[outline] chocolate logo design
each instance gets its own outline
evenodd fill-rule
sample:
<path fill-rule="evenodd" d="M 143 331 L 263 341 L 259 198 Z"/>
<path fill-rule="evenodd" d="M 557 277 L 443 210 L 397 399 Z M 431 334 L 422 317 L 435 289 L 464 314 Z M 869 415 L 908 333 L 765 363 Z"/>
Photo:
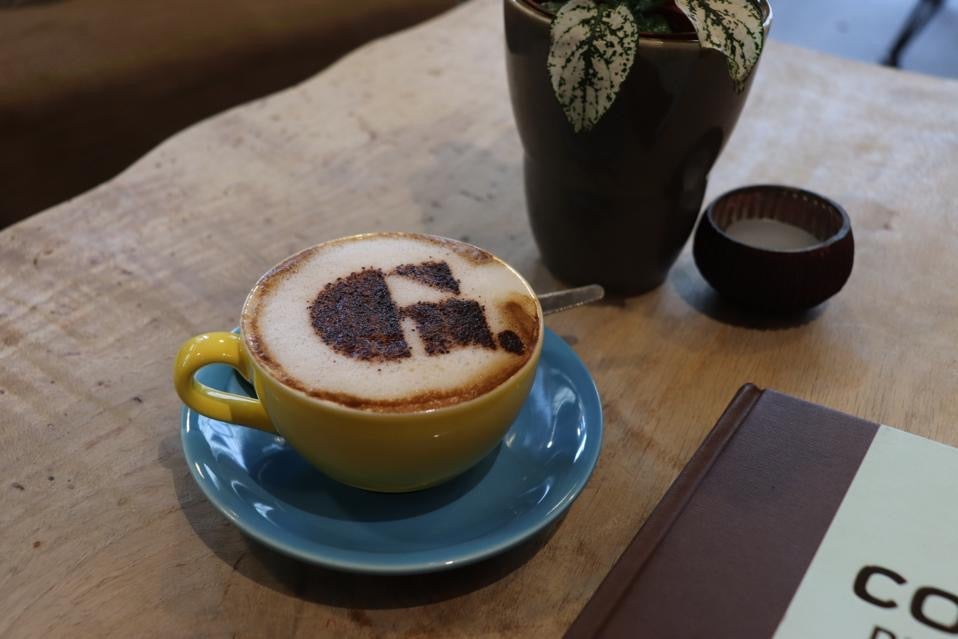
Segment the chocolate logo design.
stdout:
<path fill-rule="evenodd" d="M 401 327 L 401 318 L 408 317 L 414 321 L 427 354 L 432 356 L 448 353 L 455 348 L 474 347 L 497 350 L 497 343 L 489 328 L 484 309 L 477 301 L 460 298 L 460 286 L 447 263 L 431 261 L 399 266 L 388 273 L 376 268 L 366 268 L 337 279 L 324 287 L 310 307 L 311 323 L 322 340 L 336 352 L 355 359 L 379 362 L 402 360 L 413 355 Z M 400 308 L 393 299 L 386 280 L 387 274 L 404 277 L 453 295 L 439 302 L 420 302 Z M 521 339 L 514 331 L 504 330 L 497 335 L 498 345 L 509 353 L 521 355 L 526 351 Z"/>

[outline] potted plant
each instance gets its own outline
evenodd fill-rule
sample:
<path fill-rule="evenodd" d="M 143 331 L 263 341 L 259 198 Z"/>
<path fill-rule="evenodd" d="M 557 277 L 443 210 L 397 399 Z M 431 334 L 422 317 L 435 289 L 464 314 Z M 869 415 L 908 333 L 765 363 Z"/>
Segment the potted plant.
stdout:
<path fill-rule="evenodd" d="M 771 22 L 771 9 L 765 0 L 504 0 L 508 77 L 514 112 L 525 152 L 524 173 L 531 227 L 545 264 L 557 277 L 573 284 L 600 283 L 612 291 L 627 294 L 643 292 L 660 285 L 690 235 L 702 204 L 710 169 L 730 135 L 743 106 Z"/>

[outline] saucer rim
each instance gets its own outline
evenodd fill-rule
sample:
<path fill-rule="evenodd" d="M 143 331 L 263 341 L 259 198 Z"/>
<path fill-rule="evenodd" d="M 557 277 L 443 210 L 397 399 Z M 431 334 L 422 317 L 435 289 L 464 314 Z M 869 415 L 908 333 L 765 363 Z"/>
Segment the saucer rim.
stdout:
<path fill-rule="evenodd" d="M 245 534 L 266 546 L 293 558 L 326 568 L 353 573 L 380 575 L 420 574 L 448 570 L 475 563 L 506 551 L 522 543 L 547 527 L 565 512 L 578 497 L 594 472 L 601 452 L 604 436 L 604 418 L 601 399 L 592 374 L 568 343 L 546 326 L 543 341 L 543 356 L 546 349 L 546 341 L 554 340 L 564 348 L 572 366 L 579 367 L 584 374 L 585 388 L 579 388 L 591 397 L 596 419 L 586 418 L 587 428 L 596 431 L 596 443 L 589 458 L 578 463 L 586 463 L 585 471 L 561 498 L 543 517 L 535 519 L 518 531 L 491 545 L 480 545 L 478 549 L 467 549 L 483 539 L 495 535 L 499 528 L 471 540 L 437 548 L 409 553 L 382 553 L 382 556 L 410 557 L 420 554 L 428 555 L 465 546 L 462 553 L 453 553 L 434 560 L 408 560 L 400 562 L 377 562 L 340 558 L 342 554 L 360 554 L 369 558 L 381 556 L 363 551 L 338 550 L 328 546 L 333 553 L 320 555 L 290 545 L 280 538 L 263 534 L 243 518 L 230 510 L 197 467 L 197 460 L 189 452 L 190 446 L 186 440 L 190 433 L 191 416 L 200 414 L 184 405 L 180 408 L 180 438 L 185 460 L 193 479 L 214 508 L 225 516 Z"/>

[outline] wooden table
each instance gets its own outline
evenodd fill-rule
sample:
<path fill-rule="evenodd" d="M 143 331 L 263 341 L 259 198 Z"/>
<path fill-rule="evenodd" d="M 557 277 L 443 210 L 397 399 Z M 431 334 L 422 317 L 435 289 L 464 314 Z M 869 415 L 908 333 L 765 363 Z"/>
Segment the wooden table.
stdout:
<path fill-rule="evenodd" d="M 735 136 L 714 172 L 709 197 L 746 182 L 787 182 L 820 191 L 847 205 L 858 241 L 857 266 L 846 289 L 818 312 L 793 322 L 762 322 L 718 303 L 685 253 L 662 288 L 646 295 L 550 317 L 548 324 L 569 341 L 595 374 L 607 416 L 605 446 L 596 473 L 562 523 L 534 543 L 483 564 L 445 574 L 389 579 L 344 575 L 299 564 L 249 541 L 205 500 L 189 474 L 178 442 L 179 403 L 169 383 L 171 360 L 181 340 L 200 331 L 233 327 L 244 296 L 259 274 L 288 253 L 321 240 L 372 229 L 421 230 L 471 240 L 512 261 L 542 291 L 556 286 L 538 261 L 524 212 L 519 148 L 506 91 L 499 1 L 475 0 L 435 21 L 361 50 L 301 86 L 216 117 L 176 136 L 108 185 L 0 232 L 0 635 L 7 636 L 557 636 L 571 622 L 738 387 L 746 380 L 958 445 L 958 184 L 958 84 L 842 61 L 772 42 Z"/>

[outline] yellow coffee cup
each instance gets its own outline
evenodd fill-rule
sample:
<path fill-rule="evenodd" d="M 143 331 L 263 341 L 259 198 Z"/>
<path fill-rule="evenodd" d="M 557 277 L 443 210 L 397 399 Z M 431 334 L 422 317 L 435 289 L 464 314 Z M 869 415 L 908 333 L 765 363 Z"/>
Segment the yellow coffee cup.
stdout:
<path fill-rule="evenodd" d="M 207 417 L 280 435 L 309 462 L 335 480 L 360 488 L 384 492 L 405 492 L 429 487 L 456 476 L 477 463 L 497 445 L 516 418 L 531 389 L 542 348 L 543 334 L 542 312 L 536 300 L 538 328 L 532 352 L 525 364 L 507 379 L 478 397 L 446 406 L 409 412 L 356 408 L 306 394 L 276 378 L 252 354 L 246 335 L 227 332 L 212 332 L 193 337 L 183 344 L 174 363 L 173 380 L 177 394 L 188 407 Z M 257 397 L 251 398 L 214 389 L 199 383 L 194 374 L 208 364 L 228 364 L 254 385 Z M 531 287 L 510 266 L 492 256 L 515 274 L 526 288 L 532 301 L 537 299 Z M 248 312 L 252 292 L 243 307 L 244 318 Z"/>

